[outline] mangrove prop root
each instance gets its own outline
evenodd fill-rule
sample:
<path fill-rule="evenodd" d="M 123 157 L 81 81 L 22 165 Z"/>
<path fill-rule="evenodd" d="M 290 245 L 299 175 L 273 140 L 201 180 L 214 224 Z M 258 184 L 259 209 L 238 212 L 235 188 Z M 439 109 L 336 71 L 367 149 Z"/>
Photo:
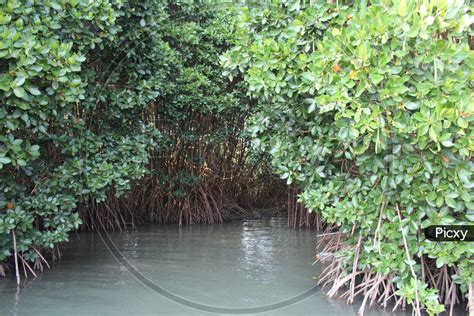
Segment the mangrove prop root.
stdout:
<path fill-rule="evenodd" d="M 20 277 L 18 263 L 18 255 L 17 251 L 16 240 L 15 232 L 13 229 L 12 232 L 13 243 L 14 253 L 15 271 L 17 285 L 20 285 Z"/>
<path fill-rule="evenodd" d="M 354 302 L 356 297 L 362 297 L 362 302 L 358 312 L 361 316 L 367 309 L 379 305 L 385 308 L 391 303 L 392 310 L 405 309 L 407 302 L 404 298 L 396 295 L 397 288 L 394 282 L 395 272 L 384 275 L 374 273 L 369 270 L 358 270 L 357 266 L 361 249 L 361 238 L 356 245 L 349 245 L 342 240 L 343 235 L 335 225 L 327 225 L 322 233 L 318 237 L 316 248 L 316 262 L 324 263 L 325 267 L 318 277 L 318 284 L 324 287 L 329 287 L 326 296 L 331 299 L 343 299 L 350 303 Z M 419 259 L 422 266 L 421 280 L 427 283 L 429 288 L 438 288 L 439 302 L 445 305 L 450 316 L 455 314 L 454 305 L 461 303 L 462 298 L 459 285 L 454 282 L 453 277 L 458 274 L 458 268 L 445 266 L 437 268 L 435 259 L 424 256 Z M 355 253 L 351 273 L 344 273 L 348 269 L 343 267 L 343 259 L 335 256 L 336 251 L 347 250 Z M 467 295 L 469 315 L 474 316 L 474 310 L 473 285 L 471 284 Z M 422 308 L 414 302 L 413 315 L 422 315 Z"/>
<path fill-rule="evenodd" d="M 310 213 L 308 209 L 304 205 L 304 204 L 298 201 L 298 195 L 303 191 L 299 188 L 295 187 L 289 187 L 287 191 L 288 198 L 287 199 L 287 206 L 288 226 L 295 228 L 308 227 L 313 227 L 317 229 L 317 230 L 321 230 L 323 226 L 321 219 L 320 213 Z"/>

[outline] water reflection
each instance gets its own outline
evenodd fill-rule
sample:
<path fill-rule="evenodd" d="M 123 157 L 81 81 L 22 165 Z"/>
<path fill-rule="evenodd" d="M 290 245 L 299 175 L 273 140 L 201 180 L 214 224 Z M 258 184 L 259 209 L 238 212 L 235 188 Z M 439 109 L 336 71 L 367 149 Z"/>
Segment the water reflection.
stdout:
<path fill-rule="evenodd" d="M 273 218 L 213 225 L 197 225 L 186 227 L 171 225 L 147 226 L 125 232 L 110 234 L 119 249 L 138 270 L 160 286 L 190 300 L 219 307 L 251 307 L 271 304 L 306 291 L 314 285 L 312 278 L 320 271 L 320 266 L 312 266 L 316 233 L 312 230 L 295 230 L 286 228 L 286 219 Z M 213 315 L 184 307 L 154 293 L 135 280 L 113 257 L 96 234 L 86 233 L 73 237 L 71 242 L 65 245 L 62 260 L 35 280 L 30 278 L 17 292 L 14 277 L 0 279 L 0 315 L 92 315 Z M 355 315 L 357 310 L 340 302 L 331 302 L 326 300 L 323 293 L 318 293 L 290 307 L 261 315 Z M 368 314 L 383 315 L 380 311 L 373 311 Z"/>
<path fill-rule="evenodd" d="M 255 221 L 247 221 L 242 225 L 241 246 L 242 255 L 239 259 L 239 271 L 243 272 L 245 278 L 261 282 L 267 284 L 271 283 L 275 279 L 276 275 L 272 272 L 276 271 L 275 262 L 278 258 L 274 258 L 274 248 L 272 236 L 270 237 L 271 227 L 266 226 L 262 227 L 261 222 Z"/>

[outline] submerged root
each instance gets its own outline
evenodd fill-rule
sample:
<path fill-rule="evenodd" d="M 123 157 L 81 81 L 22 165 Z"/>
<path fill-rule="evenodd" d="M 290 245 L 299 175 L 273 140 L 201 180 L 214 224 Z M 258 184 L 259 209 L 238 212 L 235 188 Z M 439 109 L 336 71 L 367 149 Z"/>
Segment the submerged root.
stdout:
<path fill-rule="evenodd" d="M 407 303 L 405 298 L 396 294 L 397 288 L 394 282 L 395 272 L 385 275 L 374 273 L 368 269 L 358 270 L 359 253 L 361 249 L 361 237 L 355 246 L 348 245 L 342 240 L 343 234 L 330 224 L 318 238 L 316 261 L 326 264 L 318 279 L 318 284 L 324 287 L 329 287 L 326 296 L 331 299 L 344 299 L 351 305 L 357 297 L 363 298 L 358 313 L 362 316 L 366 309 L 377 306 L 381 306 L 385 309 L 390 305 L 393 311 L 406 308 Z M 429 288 L 438 288 L 439 302 L 445 306 L 450 315 L 454 315 L 454 307 L 464 301 L 459 286 L 454 281 L 454 277 L 458 272 L 457 268 L 444 266 L 440 268 L 436 267 L 435 260 L 423 256 L 420 261 L 422 268 L 421 280 L 425 282 Z M 337 251 L 349 249 L 355 254 L 351 271 L 348 275 L 344 259 L 335 255 Z M 413 315 L 422 314 L 422 307 L 413 306 Z"/>

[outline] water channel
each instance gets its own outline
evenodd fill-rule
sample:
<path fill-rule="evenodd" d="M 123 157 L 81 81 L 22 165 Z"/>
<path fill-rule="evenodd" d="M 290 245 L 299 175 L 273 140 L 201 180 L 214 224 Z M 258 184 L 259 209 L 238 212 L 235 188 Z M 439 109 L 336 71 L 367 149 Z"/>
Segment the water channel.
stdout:
<path fill-rule="evenodd" d="M 340 301 L 329 301 L 324 294 L 324 289 L 316 288 L 314 278 L 323 269 L 319 264 L 313 264 L 317 234 L 311 229 L 287 229 L 285 219 L 274 217 L 254 220 L 238 221 L 212 225 L 197 225 L 182 227 L 173 224 L 142 226 L 129 231 L 109 233 L 104 243 L 104 236 L 96 233 L 79 233 L 71 236 L 71 241 L 62 246 L 62 259 L 35 279 L 30 277 L 17 290 L 14 277 L 1 278 L 0 283 L 0 315 L 209 315 L 224 314 L 225 309 L 251 315 L 357 315 L 358 305 L 350 306 Z M 380 310 L 370 310 L 365 315 L 409 315 L 408 311 L 394 313 Z M 159 291 L 142 282 L 141 277 L 152 283 Z M 192 305 L 176 302 L 172 297 L 178 297 Z M 216 308 L 215 312 L 199 308 L 199 306 Z M 121 256 L 129 265 L 124 265 L 117 256 Z M 160 290 L 166 291 L 169 296 L 160 294 Z M 139 279 L 133 273 L 140 273 Z"/>

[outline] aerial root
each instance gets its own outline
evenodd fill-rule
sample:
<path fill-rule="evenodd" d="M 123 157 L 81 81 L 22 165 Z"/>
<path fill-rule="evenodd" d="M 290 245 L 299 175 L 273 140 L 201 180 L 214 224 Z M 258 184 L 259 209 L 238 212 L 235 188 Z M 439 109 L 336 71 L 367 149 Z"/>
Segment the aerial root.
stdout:
<path fill-rule="evenodd" d="M 329 288 L 326 296 L 331 299 L 344 299 L 351 305 L 358 296 L 363 298 L 358 312 L 361 316 L 366 309 L 379 305 L 385 309 L 391 304 L 393 311 L 406 308 L 407 302 L 405 298 L 396 295 L 397 288 L 394 282 L 395 272 L 384 275 L 372 272 L 368 269 L 358 270 L 359 257 L 361 248 L 361 237 L 355 246 L 351 246 L 343 242 L 342 238 L 343 234 L 337 230 L 336 226 L 328 225 L 323 232 L 318 236 L 316 262 L 324 263 L 325 267 L 317 279 L 320 286 Z M 421 276 L 416 275 L 430 287 L 438 289 L 439 302 L 448 307 L 449 315 L 455 315 L 454 306 L 463 302 L 465 299 L 461 294 L 459 285 L 455 283 L 453 278 L 458 272 L 458 267 L 449 267 L 445 265 L 440 268 L 436 268 L 436 260 L 424 256 L 419 259 L 421 266 Z M 335 255 L 336 251 L 347 250 L 354 253 L 351 272 L 347 274 L 347 264 L 342 258 Z M 414 315 L 420 315 L 422 311 L 421 305 L 416 312 L 413 308 Z"/>

